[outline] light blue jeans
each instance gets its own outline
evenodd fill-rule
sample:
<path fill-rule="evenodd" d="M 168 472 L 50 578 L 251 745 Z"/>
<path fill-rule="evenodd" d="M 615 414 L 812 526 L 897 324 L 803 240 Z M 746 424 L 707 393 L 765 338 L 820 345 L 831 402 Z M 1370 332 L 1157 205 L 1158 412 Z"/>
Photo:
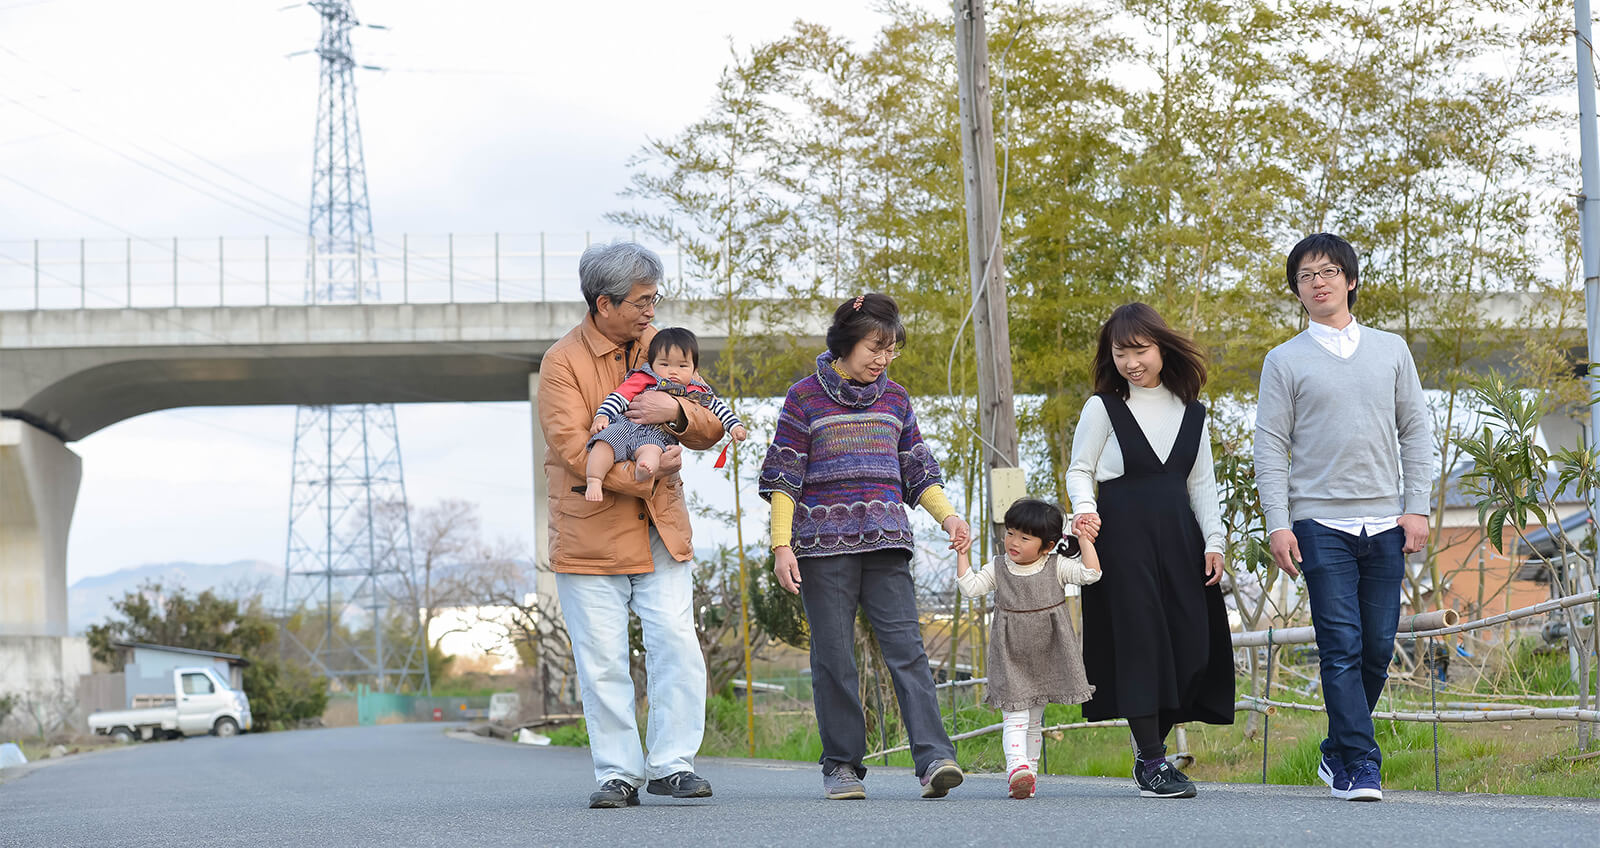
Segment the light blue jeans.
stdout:
<path fill-rule="evenodd" d="M 692 565 L 675 561 L 653 527 L 649 532 L 654 571 L 646 574 L 614 575 L 556 574 L 556 582 L 563 615 L 573 648 L 597 783 L 619 778 L 637 787 L 650 780 L 693 769 L 693 760 L 703 740 L 706 696 L 706 670 L 692 614 Z M 641 748 L 635 710 L 635 688 L 629 669 L 628 623 L 630 610 L 641 618 L 648 682 L 647 736 Z"/>

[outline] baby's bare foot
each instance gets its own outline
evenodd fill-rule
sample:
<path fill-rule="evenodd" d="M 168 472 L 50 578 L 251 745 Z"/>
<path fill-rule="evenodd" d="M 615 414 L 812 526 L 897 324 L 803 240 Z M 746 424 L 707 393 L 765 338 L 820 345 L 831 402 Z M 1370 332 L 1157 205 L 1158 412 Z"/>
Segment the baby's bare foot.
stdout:
<path fill-rule="evenodd" d="M 585 500 L 592 502 L 599 502 L 603 500 L 602 480 L 594 478 L 588 478 L 585 494 Z"/>

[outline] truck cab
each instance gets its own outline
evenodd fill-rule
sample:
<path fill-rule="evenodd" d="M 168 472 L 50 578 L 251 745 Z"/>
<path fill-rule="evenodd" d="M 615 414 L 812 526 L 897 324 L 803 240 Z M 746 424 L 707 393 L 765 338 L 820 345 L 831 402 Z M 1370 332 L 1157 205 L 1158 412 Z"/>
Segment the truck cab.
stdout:
<path fill-rule="evenodd" d="M 178 704 L 177 717 L 178 730 L 185 735 L 198 735 L 215 732 L 221 736 L 230 736 L 250 729 L 251 715 L 247 697 L 243 692 L 232 690 L 212 668 L 195 668 L 174 670 Z M 234 727 L 225 729 L 218 726 L 233 721 Z"/>

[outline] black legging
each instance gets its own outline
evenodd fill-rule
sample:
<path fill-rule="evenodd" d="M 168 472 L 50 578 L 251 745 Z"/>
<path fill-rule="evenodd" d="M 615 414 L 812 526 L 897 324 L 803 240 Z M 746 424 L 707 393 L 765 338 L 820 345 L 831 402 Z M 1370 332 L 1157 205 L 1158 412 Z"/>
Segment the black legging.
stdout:
<path fill-rule="evenodd" d="M 1173 724 L 1162 719 L 1156 714 L 1137 717 L 1129 717 L 1128 722 L 1138 749 L 1138 757 L 1148 763 L 1163 758 L 1165 753 L 1164 740 L 1170 732 Z"/>

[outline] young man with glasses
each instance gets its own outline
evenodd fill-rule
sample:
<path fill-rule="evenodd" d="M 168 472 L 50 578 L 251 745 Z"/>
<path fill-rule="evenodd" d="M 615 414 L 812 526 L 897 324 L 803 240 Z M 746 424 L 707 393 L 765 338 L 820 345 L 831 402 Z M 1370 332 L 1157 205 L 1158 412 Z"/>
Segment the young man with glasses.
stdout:
<path fill-rule="evenodd" d="M 1337 236 L 1324 233 L 1303 238 L 1290 252 L 1286 265 L 1288 287 L 1309 315 L 1309 328 L 1270 351 L 1262 367 L 1254 447 L 1257 480 L 1274 563 L 1290 577 L 1304 576 L 1317 638 L 1328 726 L 1318 773 L 1338 799 L 1381 801 L 1380 755 L 1371 717 L 1386 682 L 1398 620 L 1406 555 L 1424 548 L 1434 477 L 1431 421 L 1411 352 L 1400 336 L 1358 324 L 1351 313 L 1359 286 L 1359 260 L 1353 247 Z"/>

